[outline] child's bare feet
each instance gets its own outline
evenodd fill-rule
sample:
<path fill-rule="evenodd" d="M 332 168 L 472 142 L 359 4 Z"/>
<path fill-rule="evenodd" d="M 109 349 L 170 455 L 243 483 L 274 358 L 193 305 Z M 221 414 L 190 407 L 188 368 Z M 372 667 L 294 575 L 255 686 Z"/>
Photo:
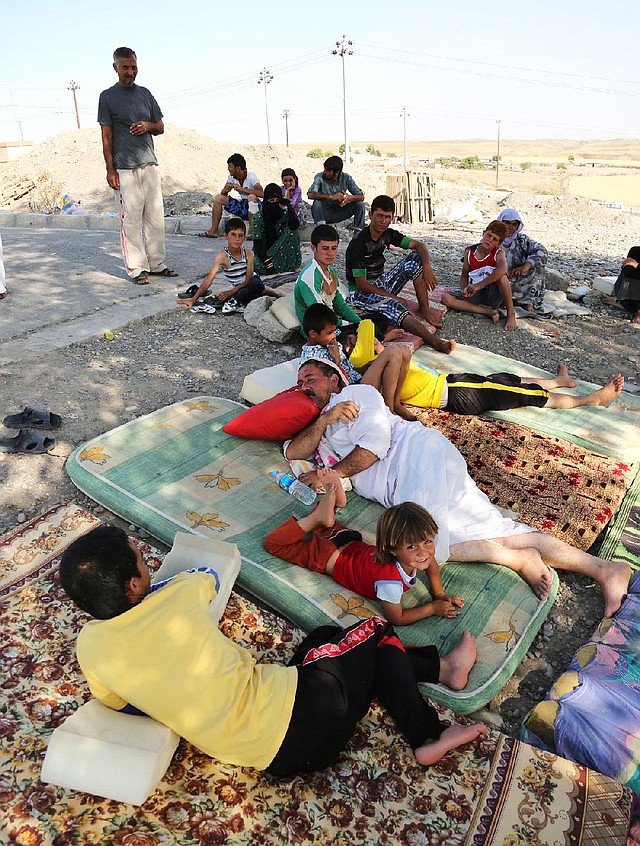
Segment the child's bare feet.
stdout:
<path fill-rule="evenodd" d="M 441 352 L 445 354 L 451 354 L 454 350 L 456 346 L 456 341 L 451 339 L 449 340 L 438 338 L 433 338 L 433 342 L 432 346 L 436 351 Z"/>
<path fill-rule="evenodd" d="M 604 406 L 608 405 L 619 396 L 624 385 L 624 379 L 621 374 L 616 374 L 607 384 L 597 391 L 590 395 L 591 405 L 600 406 Z"/>
<path fill-rule="evenodd" d="M 577 381 L 570 376 L 567 366 L 561 362 L 557 367 L 557 387 L 563 387 L 572 388 L 577 385 Z"/>
<path fill-rule="evenodd" d="M 416 760 L 424 766 L 430 766 L 438 761 L 451 750 L 471 742 L 480 735 L 486 733 L 487 729 L 483 723 L 476 723 L 469 725 L 453 725 L 444 729 L 439 739 L 427 742 L 414 750 Z"/>
<path fill-rule="evenodd" d="M 499 323 L 500 317 L 499 313 L 497 310 L 493 310 L 491 314 L 489 316 L 491 320 L 494 325 Z"/>
<path fill-rule="evenodd" d="M 509 331 L 518 329 L 517 323 L 517 319 L 514 313 L 513 315 L 508 315 L 504 327 L 504 329 Z"/>
<path fill-rule="evenodd" d="M 318 471 L 318 477 L 325 489 L 325 499 L 331 497 L 334 503 L 334 508 L 342 508 L 346 503 L 346 497 L 341 480 L 335 471 L 327 468 L 320 468 Z"/>
<path fill-rule="evenodd" d="M 448 654 L 441 658 L 439 682 L 454 690 L 462 690 L 466 686 L 469 674 L 477 659 L 476 641 L 473 635 L 465 629 L 459 642 Z"/>

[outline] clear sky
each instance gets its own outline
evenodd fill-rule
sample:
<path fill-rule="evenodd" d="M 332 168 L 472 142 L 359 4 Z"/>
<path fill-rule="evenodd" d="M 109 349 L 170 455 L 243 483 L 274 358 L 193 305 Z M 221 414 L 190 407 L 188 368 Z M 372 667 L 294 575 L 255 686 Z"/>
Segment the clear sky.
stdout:
<path fill-rule="evenodd" d="M 23 0 L 2 5 L 3 48 L 0 75 L 0 140 L 36 140 L 76 127 L 70 81 L 80 86 L 77 92 L 82 127 L 95 126 L 98 92 L 116 82 L 110 56 L 116 46 L 131 46 L 138 55 L 138 83 L 151 89 L 165 114 L 165 121 L 202 132 L 220 140 L 266 144 L 265 85 L 257 83 L 262 68 L 270 70 L 267 96 L 271 143 L 285 143 L 284 109 L 289 110 L 289 136 L 292 143 L 343 139 L 342 60 L 330 52 L 344 35 L 353 41 L 353 54 L 345 58 L 349 140 L 403 140 L 402 108 L 406 106 L 408 140 L 495 137 L 499 118 L 502 138 L 640 138 L 640 74 L 637 61 L 639 37 L 637 3 L 630 0 L 536 0 L 489 3 L 478 0 L 447 0 L 404 3 L 284 0 L 234 2 L 139 0 L 131 4 L 99 4 L 82 0 Z"/>

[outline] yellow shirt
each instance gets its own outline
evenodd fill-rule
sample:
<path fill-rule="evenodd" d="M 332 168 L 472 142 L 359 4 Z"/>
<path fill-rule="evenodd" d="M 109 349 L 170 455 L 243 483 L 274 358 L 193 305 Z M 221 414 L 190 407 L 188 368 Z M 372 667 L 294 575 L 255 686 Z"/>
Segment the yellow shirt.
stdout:
<path fill-rule="evenodd" d="M 247 650 L 226 638 L 209 615 L 208 606 L 216 591 L 214 578 L 206 573 L 183 573 L 123 614 L 109 620 L 92 620 L 84 626 L 78 638 L 77 657 L 93 695 L 106 705 L 119 710 L 129 703 L 175 731 L 205 753 L 224 762 L 263 769 L 272 761 L 284 738 L 290 722 L 297 685 L 297 668 L 273 664 L 258 664 Z"/>

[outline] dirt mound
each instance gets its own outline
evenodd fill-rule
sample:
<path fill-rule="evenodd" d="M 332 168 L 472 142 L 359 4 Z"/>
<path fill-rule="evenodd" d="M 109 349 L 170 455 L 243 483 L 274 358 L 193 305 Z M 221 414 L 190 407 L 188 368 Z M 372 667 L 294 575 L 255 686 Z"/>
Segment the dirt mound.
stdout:
<path fill-rule="evenodd" d="M 259 176 L 263 186 L 270 182 L 280 183 L 280 173 L 284 167 L 293 167 L 297 172 L 303 192 L 307 190 L 314 176 L 322 167 L 322 159 L 312 159 L 300 152 L 281 145 L 263 146 L 219 142 L 193 131 L 169 125 L 164 134 L 154 140 L 162 173 L 163 193 L 167 198 L 181 192 L 216 193 L 224 184 L 227 174 L 226 160 L 232 152 L 240 151 L 245 156 L 249 168 Z M 113 196 L 106 183 L 99 127 L 92 129 L 75 130 L 51 137 L 35 147 L 32 152 L 12 162 L 0 165 L 0 196 L 10 194 L 9 188 L 30 179 L 35 182 L 41 173 L 48 172 L 64 194 L 81 199 L 83 206 L 91 213 L 113 211 Z M 350 166 L 349 170 L 369 200 L 385 190 L 385 167 L 377 162 L 375 167 L 359 164 Z M 30 198 L 28 194 L 15 201 L 4 206 L 13 210 L 28 210 Z M 183 206 L 182 214 L 192 212 Z"/>

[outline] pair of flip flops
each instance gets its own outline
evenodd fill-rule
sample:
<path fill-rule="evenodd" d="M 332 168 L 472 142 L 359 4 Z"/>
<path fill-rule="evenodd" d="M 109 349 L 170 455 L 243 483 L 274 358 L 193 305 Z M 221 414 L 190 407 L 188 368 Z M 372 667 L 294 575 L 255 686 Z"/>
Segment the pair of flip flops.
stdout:
<path fill-rule="evenodd" d="M 32 431 L 31 426 L 35 429 L 58 429 L 62 424 L 62 417 L 49 411 L 42 411 L 26 406 L 22 412 L 5 417 L 2 424 L 8 428 L 19 429 L 18 435 L 12 438 L 0 438 L 0 452 L 19 454 L 41 454 L 49 452 L 56 446 L 56 438 L 44 436 L 38 431 Z"/>

